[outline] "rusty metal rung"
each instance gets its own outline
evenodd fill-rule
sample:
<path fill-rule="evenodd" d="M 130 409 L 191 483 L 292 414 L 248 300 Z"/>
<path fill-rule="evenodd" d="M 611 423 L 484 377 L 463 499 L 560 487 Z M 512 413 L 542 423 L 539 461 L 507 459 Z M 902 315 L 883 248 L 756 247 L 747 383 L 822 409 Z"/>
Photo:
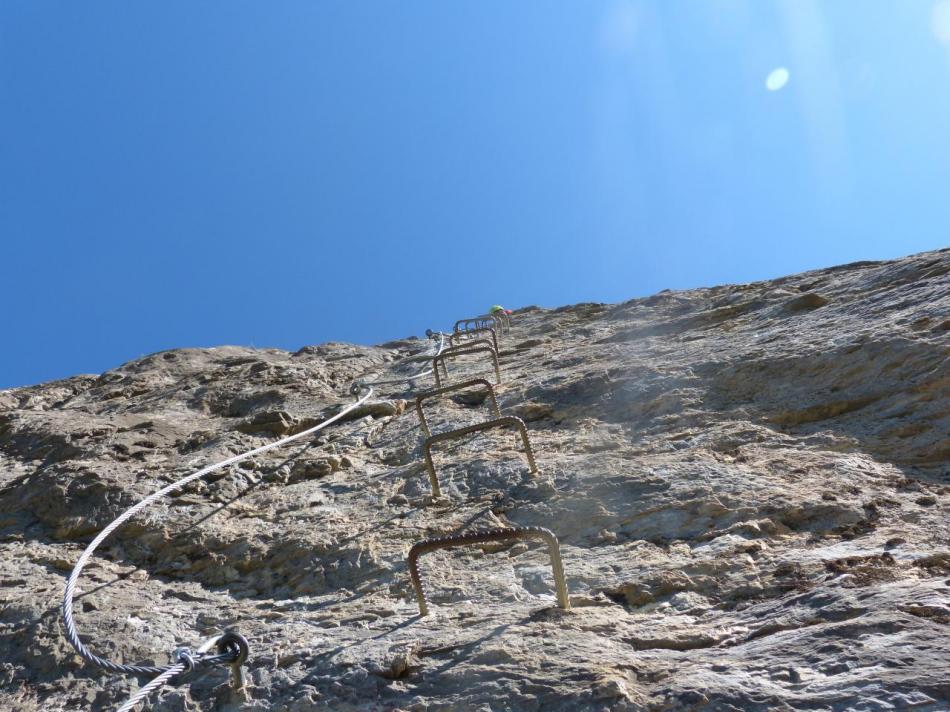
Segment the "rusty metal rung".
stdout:
<path fill-rule="evenodd" d="M 478 327 L 461 331 L 455 332 L 449 336 L 450 345 L 454 345 L 458 342 L 463 345 L 474 342 L 467 341 L 463 341 L 463 337 L 467 337 L 472 335 L 476 335 L 487 332 L 490 333 L 493 346 L 497 353 L 499 350 L 496 330 L 492 327 Z"/>
<path fill-rule="evenodd" d="M 494 413 L 497 417 L 501 417 L 497 399 L 493 386 L 488 380 L 479 378 L 469 380 L 458 384 L 454 384 L 424 392 L 416 396 L 416 408 L 419 418 L 421 427 L 427 438 L 431 436 L 431 432 L 422 407 L 422 403 L 426 400 L 452 392 L 475 386 L 483 386 L 488 389 L 488 394 L 491 400 Z"/>
<path fill-rule="evenodd" d="M 520 418 L 513 416 L 505 416 L 454 430 L 430 436 L 424 441 L 423 451 L 426 468 L 429 475 L 432 492 L 432 496 L 436 498 L 441 497 L 441 489 L 434 466 L 431 450 L 433 445 L 444 441 L 457 439 L 466 435 L 498 427 L 514 426 L 519 430 L 525 447 L 530 473 L 536 474 L 538 469 L 525 424 Z"/>
<path fill-rule="evenodd" d="M 503 310 L 499 311 L 489 313 L 493 316 L 498 317 L 502 320 L 505 333 L 509 333 L 511 326 L 511 318 L 509 314 Z"/>
<path fill-rule="evenodd" d="M 570 610 L 570 603 L 558 541 L 553 532 L 543 527 L 515 527 L 484 530 L 444 537 L 425 539 L 412 546 L 409 552 L 407 564 L 419 607 L 421 616 L 429 615 L 428 604 L 417 561 L 421 555 L 432 551 L 466 545 L 490 542 L 535 539 L 541 539 L 547 544 L 553 571 L 558 604 L 564 610 Z"/>
<path fill-rule="evenodd" d="M 489 340 L 485 339 L 480 339 L 476 338 L 460 345 L 447 347 L 440 354 L 450 356 L 455 353 L 467 352 L 470 349 L 481 346 L 492 348 L 497 357 L 497 350 Z M 440 362 L 442 366 L 442 374 L 447 380 L 448 376 L 448 371 L 445 357 Z M 500 374 L 498 374 L 500 379 Z"/>
<path fill-rule="evenodd" d="M 450 346 L 444 349 L 440 354 L 449 354 L 476 347 L 477 346 L 485 346 L 497 352 L 492 342 L 484 338 L 476 338 L 457 345 Z"/>
<path fill-rule="evenodd" d="M 446 350 L 433 358 L 433 370 L 436 382 L 436 387 L 442 387 L 442 378 L 439 371 L 439 365 L 441 364 L 443 368 L 443 372 L 447 373 L 445 362 L 448 358 L 454 358 L 460 356 L 485 352 L 489 353 L 493 362 L 497 384 L 501 384 L 501 379 L 500 368 L 497 353 L 489 344 L 485 346 L 461 347 L 454 347 Z"/>
<path fill-rule="evenodd" d="M 501 319 L 493 315 L 482 315 L 475 317 L 461 319 L 456 322 L 453 328 L 454 333 L 464 332 L 473 329 L 490 327 L 495 329 L 497 333 L 504 325 Z"/>

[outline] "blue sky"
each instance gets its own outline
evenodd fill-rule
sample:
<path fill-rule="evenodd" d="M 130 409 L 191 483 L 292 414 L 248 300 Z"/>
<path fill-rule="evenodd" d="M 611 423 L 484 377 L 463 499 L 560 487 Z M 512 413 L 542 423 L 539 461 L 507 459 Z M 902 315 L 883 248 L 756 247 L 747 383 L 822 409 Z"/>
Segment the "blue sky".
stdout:
<path fill-rule="evenodd" d="M 329 2 L 56 2 L 5 0 L 0 6 L 0 268 L 4 309 L 0 388 L 107 369 L 140 355 L 168 348 L 237 344 L 290 348 L 333 339 L 374 343 L 442 327 L 498 302 L 510 307 L 622 300 L 663 290 L 749 281 L 860 259 L 886 259 L 946 245 L 950 215 L 950 3 L 925 0 L 493 1 Z M 775 92 L 765 88 L 768 74 L 783 66 L 789 82 Z"/>

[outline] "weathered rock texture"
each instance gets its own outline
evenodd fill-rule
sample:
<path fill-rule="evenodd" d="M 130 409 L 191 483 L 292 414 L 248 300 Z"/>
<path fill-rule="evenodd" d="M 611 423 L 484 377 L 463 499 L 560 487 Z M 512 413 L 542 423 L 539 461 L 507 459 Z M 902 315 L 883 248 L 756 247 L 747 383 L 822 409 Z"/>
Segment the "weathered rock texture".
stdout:
<path fill-rule="evenodd" d="M 859 263 L 758 283 L 659 294 L 621 304 L 520 309 L 502 347 L 501 410 L 527 420 L 542 474 L 530 476 L 515 433 L 498 431 L 440 447 L 435 454 L 445 497 L 432 503 L 409 386 L 383 386 L 377 401 L 315 437 L 209 477 L 137 518 L 107 543 L 81 579 L 76 619 L 92 649 L 119 661 L 165 663 L 174 649 L 231 626 L 252 639 L 251 702 L 230 699 L 225 668 L 207 670 L 155 697 L 154 710 L 839 710 L 950 709 L 950 470 L 950 250 L 881 263 Z M 426 341 L 409 339 L 373 348 L 331 343 L 290 352 L 230 347 L 157 353 L 106 373 L 0 392 L 0 709 L 113 709 L 145 680 L 108 675 L 81 662 L 64 639 L 57 611 L 66 575 L 93 534 L 145 494 L 201 466 L 308 427 L 349 401 L 346 386 L 360 374 L 414 368 L 403 359 L 426 348 Z M 406 552 L 420 538 L 509 524 L 549 526 L 560 538 L 574 610 L 555 609 L 551 571 L 543 545 L 486 546 L 429 554 L 421 561 L 434 614 L 420 620 L 406 569 Z M 433 433 L 487 417 L 487 402 L 464 396 L 427 405 Z M 451 370 L 452 379 L 489 372 L 475 357 Z"/>

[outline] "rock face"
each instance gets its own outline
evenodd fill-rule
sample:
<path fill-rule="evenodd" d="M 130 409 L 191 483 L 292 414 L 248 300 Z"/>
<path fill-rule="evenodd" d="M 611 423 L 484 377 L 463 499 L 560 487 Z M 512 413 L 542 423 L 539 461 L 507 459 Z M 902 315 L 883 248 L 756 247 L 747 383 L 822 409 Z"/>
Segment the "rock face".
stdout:
<path fill-rule="evenodd" d="M 443 498 L 430 499 L 417 417 L 407 401 L 434 379 L 378 387 L 376 397 L 357 413 L 313 436 L 219 472 L 149 509 L 108 539 L 81 578 L 75 611 L 81 634 L 94 651 L 119 662 L 166 664 L 174 649 L 231 627 L 251 639 L 250 701 L 231 697 L 226 667 L 205 668 L 152 698 L 151 710 L 208 710 L 947 710 L 950 701 L 950 250 L 881 263 L 858 263 L 765 282 L 661 294 L 620 304 L 520 309 L 501 345 L 500 411 L 525 419 L 541 472 L 531 476 L 515 431 L 490 431 L 435 448 Z M 106 373 L 0 392 L 0 709 L 114 709 L 146 680 L 107 674 L 79 660 L 63 636 L 58 609 L 66 577 L 87 542 L 106 524 L 145 495 L 204 465 L 302 430 L 339 410 L 352 379 L 372 371 L 384 379 L 417 367 L 427 341 L 410 339 L 372 348 L 332 343 L 291 352 L 230 347 L 158 353 Z M 546 526 L 559 536 L 573 610 L 556 609 L 548 550 L 534 543 L 492 544 L 434 552 L 420 560 L 433 613 L 420 619 L 406 567 L 407 550 L 422 538 L 509 525 Z M 491 417 L 487 402 L 474 392 L 425 404 L 433 434 Z M 476 356 L 450 364 L 450 381 L 491 374 L 488 364 Z"/>

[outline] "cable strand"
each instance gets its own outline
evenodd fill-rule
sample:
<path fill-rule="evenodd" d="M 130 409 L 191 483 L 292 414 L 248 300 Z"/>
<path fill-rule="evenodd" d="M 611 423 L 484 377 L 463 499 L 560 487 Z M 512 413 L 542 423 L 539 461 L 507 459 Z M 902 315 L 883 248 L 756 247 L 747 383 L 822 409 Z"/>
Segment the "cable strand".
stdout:
<path fill-rule="evenodd" d="M 357 379 L 350 390 L 358 399 L 333 416 L 301 432 L 216 462 L 163 487 L 127 509 L 98 533 L 79 557 L 66 583 L 61 610 L 66 637 L 79 655 L 85 660 L 110 672 L 134 675 L 156 675 L 153 679 L 135 693 L 117 712 L 130 712 L 150 695 L 159 690 L 181 673 L 193 670 L 198 665 L 230 664 L 240 656 L 239 650 L 209 655 L 204 648 L 196 652 L 185 649 L 178 652 L 175 663 L 164 666 L 131 665 L 119 664 L 97 655 L 80 639 L 74 616 L 73 606 L 77 583 L 83 570 L 100 544 L 132 517 L 158 500 L 213 472 L 308 436 L 336 422 L 369 400 L 373 395 L 375 386 L 392 384 L 415 380 L 433 371 L 431 364 L 414 374 L 394 379 L 368 381 L 364 378 Z M 426 357 L 437 357 L 445 349 L 445 334 L 438 332 L 439 342 L 434 352 L 430 349 Z"/>
<path fill-rule="evenodd" d="M 73 600 L 78 579 L 93 553 L 104 540 L 133 516 L 156 501 L 213 472 L 248 458 L 274 449 L 312 434 L 335 422 L 367 401 L 375 391 L 370 387 L 362 397 L 339 413 L 316 425 L 299 433 L 217 462 L 172 483 L 150 495 L 125 511 L 101 531 L 87 547 L 77 561 L 67 582 L 62 605 L 62 616 L 68 639 L 81 657 L 87 661 L 112 672 L 128 674 L 164 674 L 170 667 L 141 666 L 118 664 L 94 654 L 79 638 L 73 615 Z"/>

